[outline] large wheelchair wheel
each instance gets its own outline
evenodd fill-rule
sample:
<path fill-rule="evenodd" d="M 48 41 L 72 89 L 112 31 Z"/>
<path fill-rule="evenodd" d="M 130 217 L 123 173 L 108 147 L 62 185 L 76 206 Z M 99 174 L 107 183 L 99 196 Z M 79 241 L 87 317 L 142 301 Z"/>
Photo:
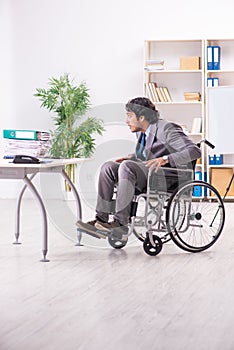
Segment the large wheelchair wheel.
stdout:
<path fill-rule="evenodd" d="M 176 191 L 172 195 L 169 201 L 166 213 L 166 220 L 168 231 L 172 239 L 177 246 L 188 252 L 199 252 L 207 249 L 215 243 L 221 234 L 225 220 L 225 212 L 223 202 L 221 197 L 217 190 L 211 185 L 202 181 L 192 181 L 183 185 Z M 195 193 L 199 193 L 201 196 L 194 196 Z"/>

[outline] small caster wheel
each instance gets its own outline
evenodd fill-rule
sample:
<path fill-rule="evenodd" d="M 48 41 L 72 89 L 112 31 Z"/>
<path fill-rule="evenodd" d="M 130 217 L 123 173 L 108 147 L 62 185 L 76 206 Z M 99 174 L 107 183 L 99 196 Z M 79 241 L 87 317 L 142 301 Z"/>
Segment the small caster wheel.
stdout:
<path fill-rule="evenodd" d="M 116 249 L 120 249 L 124 247 L 127 243 L 127 238 L 126 240 L 122 240 L 117 238 L 110 235 L 109 237 L 108 235 L 108 241 L 111 246 Z"/>
<path fill-rule="evenodd" d="M 143 246 L 145 253 L 149 254 L 147 255 L 155 256 L 161 252 L 163 244 L 161 238 L 156 235 L 152 235 L 152 239 L 154 243 L 155 244 L 152 244 L 148 233 L 147 236 L 143 244 Z"/>

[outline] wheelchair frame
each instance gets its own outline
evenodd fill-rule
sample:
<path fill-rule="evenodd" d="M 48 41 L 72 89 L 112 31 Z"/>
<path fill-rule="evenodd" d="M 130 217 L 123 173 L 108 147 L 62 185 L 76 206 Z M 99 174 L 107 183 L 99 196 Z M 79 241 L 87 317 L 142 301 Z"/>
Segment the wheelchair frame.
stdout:
<path fill-rule="evenodd" d="M 199 252 L 207 249 L 213 245 L 219 237 L 223 229 L 225 220 L 225 211 L 223 201 L 217 190 L 211 185 L 203 181 L 197 180 L 192 180 L 193 176 L 193 171 L 163 167 L 163 170 L 172 170 L 179 173 L 183 172 L 188 175 L 189 171 L 192 179 L 184 181 L 174 190 L 170 191 L 151 188 L 151 177 L 156 175 L 149 171 L 147 182 L 147 188 L 146 193 L 135 195 L 132 203 L 131 220 L 129 227 L 128 236 L 133 233 L 139 240 L 143 242 L 143 248 L 146 253 L 153 256 L 160 253 L 164 244 L 171 240 L 180 248 L 188 252 Z M 111 246 L 118 249 L 124 247 L 127 243 L 128 238 L 122 239 L 115 238 L 114 232 L 107 237 Z M 144 201 L 143 215 L 138 215 L 139 203 L 142 198 Z M 202 195 L 198 197 L 194 195 L 194 189 L 199 187 Z"/>

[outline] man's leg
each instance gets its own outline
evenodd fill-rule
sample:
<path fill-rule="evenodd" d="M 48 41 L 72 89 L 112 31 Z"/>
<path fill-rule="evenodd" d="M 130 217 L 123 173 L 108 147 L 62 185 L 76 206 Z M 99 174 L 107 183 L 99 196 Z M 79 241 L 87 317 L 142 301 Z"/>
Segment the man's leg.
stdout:
<path fill-rule="evenodd" d="M 122 162 L 119 168 L 118 175 L 119 180 L 118 183 L 118 188 L 116 204 L 116 212 L 114 216 L 114 220 L 118 221 L 121 225 L 127 225 L 129 222 L 131 207 L 131 205 L 136 189 L 142 191 L 146 188 L 147 184 L 147 180 L 148 170 L 141 162 L 136 162 L 129 160 Z"/>
<path fill-rule="evenodd" d="M 119 165 L 118 172 L 118 183 L 116 205 L 116 211 L 114 217 L 114 221 L 109 223 L 97 223 L 96 226 L 101 230 L 109 232 L 113 230 L 115 231 L 119 228 L 123 231 L 123 235 L 127 233 L 127 226 L 126 226 L 129 222 L 131 207 L 132 200 L 134 196 L 136 187 L 141 191 L 145 189 L 147 185 L 147 179 L 148 169 L 142 163 L 129 160 L 126 160 Z"/>
<path fill-rule="evenodd" d="M 118 180 L 118 170 L 120 166 L 120 164 L 116 162 L 110 161 L 108 161 L 103 164 L 100 171 L 98 185 L 98 195 L 96 209 L 96 217 L 97 219 L 101 219 L 101 221 L 108 222 L 109 214 L 111 210 L 111 203 L 113 196 L 115 185 L 117 184 Z"/>
<path fill-rule="evenodd" d="M 115 184 L 118 182 L 118 169 L 120 164 L 112 161 L 108 161 L 102 165 L 99 176 L 98 189 L 98 195 L 96 209 L 96 216 L 95 220 L 92 220 L 85 223 L 80 220 L 77 222 L 77 226 L 82 230 L 91 235 L 98 238 L 106 238 L 106 235 L 104 235 L 100 232 L 97 231 L 96 223 L 107 223 L 108 221 Z"/>

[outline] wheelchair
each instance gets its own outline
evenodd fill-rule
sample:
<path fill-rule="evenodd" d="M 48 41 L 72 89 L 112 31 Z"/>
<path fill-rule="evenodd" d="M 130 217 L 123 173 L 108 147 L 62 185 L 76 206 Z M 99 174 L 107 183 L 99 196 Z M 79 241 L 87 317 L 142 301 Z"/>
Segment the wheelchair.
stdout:
<path fill-rule="evenodd" d="M 146 254 L 154 256 L 160 253 L 164 244 L 171 240 L 180 248 L 185 251 L 194 253 L 203 251 L 211 247 L 218 239 L 223 229 L 225 220 L 225 211 L 223 201 L 219 193 L 212 185 L 200 180 L 194 180 L 194 170 L 161 167 L 157 173 L 150 171 L 148 175 L 146 192 L 140 193 L 136 193 L 133 200 L 128 233 L 127 238 L 123 239 L 116 238 L 114 233 L 108 236 L 109 244 L 114 248 L 119 249 L 124 247 L 127 243 L 129 235 L 134 234 L 143 244 L 143 248 Z M 193 162 L 193 169 L 195 168 L 196 162 Z M 203 140 L 209 145 L 209 141 Z"/>

